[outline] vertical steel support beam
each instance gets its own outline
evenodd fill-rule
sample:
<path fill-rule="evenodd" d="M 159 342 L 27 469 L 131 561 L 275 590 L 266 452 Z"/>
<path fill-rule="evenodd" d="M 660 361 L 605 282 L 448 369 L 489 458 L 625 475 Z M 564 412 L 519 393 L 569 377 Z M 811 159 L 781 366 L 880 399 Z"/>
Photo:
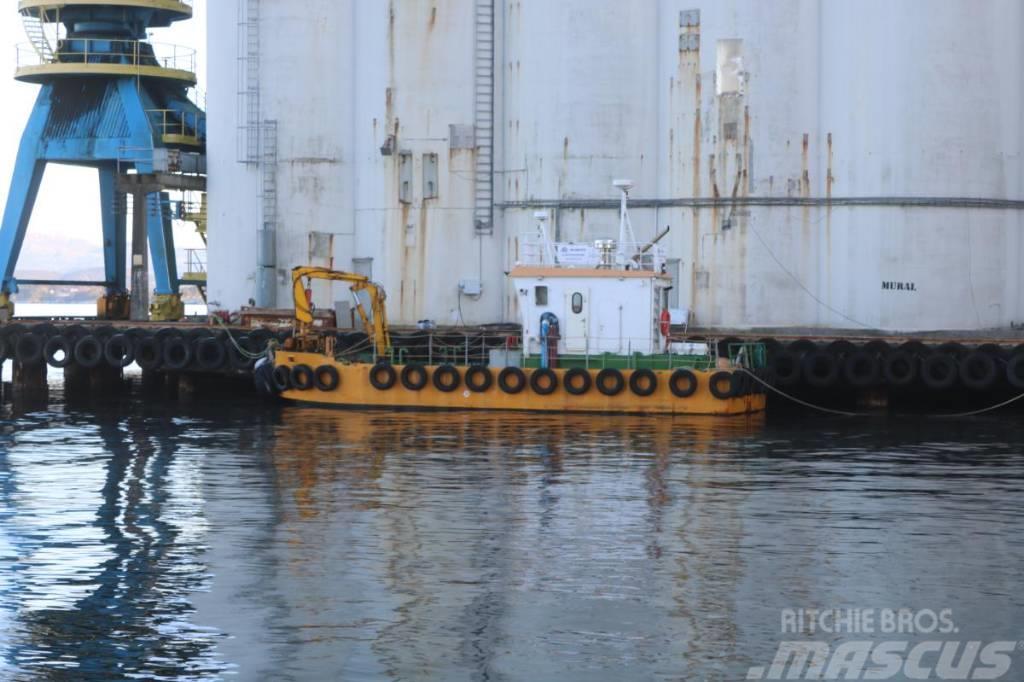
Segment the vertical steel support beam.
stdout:
<path fill-rule="evenodd" d="M 127 291 L 126 272 L 126 251 L 127 223 L 125 195 L 116 191 L 116 166 L 106 165 L 99 168 L 99 177 L 105 265 L 105 281 L 113 284 L 107 294 L 119 294 Z"/>
<path fill-rule="evenodd" d="M 147 240 L 146 236 L 147 228 L 147 202 L 145 194 L 137 192 L 133 196 L 131 290 L 130 317 L 132 321 L 141 321 L 148 320 L 149 314 L 149 280 L 148 273 Z"/>
<path fill-rule="evenodd" d="M 0 226 L 0 291 L 14 293 L 15 286 L 12 281 L 17 262 L 45 168 L 46 163 L 42 156 L 42 142 L 45 126 L 49 116 L 51 87 L 43 86 L 22 136 L 2 222 Z"/>
<path fill-rule="evenodd" d="M 170 213 L 170 200 L 167 192 L 149 194 L 146 199 L 147 207 L 147 232 L 155 279 L 155 290 L 158 295 L 177 294 L 179 285 L 177 274 L 173 234 L 173 223 Z"/>

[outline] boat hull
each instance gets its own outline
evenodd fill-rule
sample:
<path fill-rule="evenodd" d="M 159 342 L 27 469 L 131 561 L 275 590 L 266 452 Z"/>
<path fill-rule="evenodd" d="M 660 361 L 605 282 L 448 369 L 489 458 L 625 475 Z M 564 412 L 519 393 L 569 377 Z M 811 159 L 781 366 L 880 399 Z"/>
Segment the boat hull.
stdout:
<path fill-rule="evenodd" d="M 528 384 L 520 393 L 507 393 L 500 388 L 497 379 L 500 369 L 489 369 L 495 381 L 486 391 L 470 391 L 464 380 L 465 367 L 458 368 L 461 380 L 458 389 L 449 392 L 441 391 L 430 381 L 420 390 L 410 390 L 397 380 L 391 388 L 383 390 L 374 387 L 370 379 L 374 366 L 366 363 L 342 364 L 317 353 L 278 352 L 274 365 L 290 367 L 305 365 L 315 370 L 324 365 L 335 367 L 340 380 L 336 389 L 325 391 L 314 387 L 307 390 L 289 389 L 280 394 L 287 400 L 320 407 L 362 408 L 533 411 L 537 412 L 708 415 L 735 415 L 762 412 L 765 408 L 765 394 L 753 392 L 734 397 L 718 398 L 710 391 L 710 378 L 715 372 L 693 370 L 698 379 L 697 390 L 686 398 L 675 397 L 668 384 L 674 370 L 653 370 L 658 382 L 654 392 L 647 396 L 636 395 L 629 387 L 630 369 L 622 372 L 627 385 L 615 396 L 603 395 L 594 385 L 583 395 L 575 395 L 565 390 L 564 379 L 567 370 L 555 369 L 559 387 L 548 395 L 537 394 Z M 593 380 L 600 369 L 587 370 Z M 426 367 L 431 378 L 436 367 Z M 536 370 L 523 368 L 527 377 Z M 395 364 L 394 368 L 399 375 L 403 366 Z"/>

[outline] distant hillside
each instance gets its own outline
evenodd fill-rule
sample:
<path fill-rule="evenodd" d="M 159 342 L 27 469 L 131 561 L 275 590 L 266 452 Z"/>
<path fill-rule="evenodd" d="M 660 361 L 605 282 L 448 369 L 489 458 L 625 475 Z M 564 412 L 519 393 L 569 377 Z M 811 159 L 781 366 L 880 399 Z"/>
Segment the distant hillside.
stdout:
<path fill-rule="evenodd" d="M 27 240 L 19 259 L 16 277 L 21 280 L 48 280 L 103 281 L 105 277 L 102 247 L 83 240 L 65 240 L 52 240 L 47 244 L 44 239 L 30 244 Z M 27 303 L 91 303 L 104 293 L 103 287 L 64 287 L 22 286 L 15 300 Z M 194 287 L 184 287 L 182 293 L 186 302 L 199 303 L 201 299 Z"/>
<path fill-rule="evenodd" d="M 19 258 L 17 275 L 21 277 L 27 277 L 26 271 L 51 272 L 58 271 L 68 273 L 75 271 L 94 270 L 100 264 L 99 272 L 102 272 L 103 253 L 101 243 L 71 238 L 63 238 L 57 239 L 45 237 L 31 238 L 26 239 Z"/>

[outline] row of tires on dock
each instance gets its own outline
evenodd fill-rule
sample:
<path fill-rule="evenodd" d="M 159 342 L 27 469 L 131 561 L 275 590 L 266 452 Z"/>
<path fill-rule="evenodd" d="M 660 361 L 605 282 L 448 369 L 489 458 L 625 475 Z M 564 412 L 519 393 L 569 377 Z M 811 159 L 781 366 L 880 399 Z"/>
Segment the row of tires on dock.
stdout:
<path fill-rule="evenodd" d="M 551 395 L 562 387 L 568 394 L 580 396 L 594 390 L 608 397 L 619 395 L 628 388 L 629 392 L 640 397 L 652 396 L 658 389 L 659 377 L 653 370 L 643 368 L 630 371 L 628 376 L 618 369 L 605 367 L 595 374 L 584 368 L 570 368 L 560 377 L 553 369 L 542 368 L 527 370 L 516 367 L 494 369 L 481 365 L 462 367 L 446 364 L 431 368 L 415 362 L 398 367 L 381 361 L 371 368 L 368 374 L 369 384 L 378 391 L 388 391 L 400 385 L 405 390 L 419 392 L 430 386 L 442 393 L 451 393 L 463 387 L 472 392 L 484 393 L 496 386 L 503 393 L 516 395 L 529 388 L 532 393 L 542 396 Z M 302 364 L 291 366 L 277 365 L 268 379 L 274 391 L 280 393 L 288 390 L 309 391 L 334 391 L 340 386 L 340 374 L 333 365 L 322 365 L 315 368 Z M 719 371 L 708 377 L 708 389 L 716 398 L 724 400 L 763 392 L 768 374 L 760 371 L 754 373 Z M 686 398 L 695 394 L 700 387 L 701 380 L 698 374 L 688 369 L 675 369 L 666 382 L 669 389 L 676 398 Z"/>
<path fill-rule="evenodd" d="M 969 347 L 955 343 L 928 345 L 914 340 L 894 346 L 882 341 L 873 341 L 860 346 L 844 340 L 822 345 L 805 339 L 786 344 L 774 342 L 769 344 L 770 363 L 776 384 L 781 387 L 807 387 L 821 389 L 837 387 L 869 388 L 886 387 L 901 389 L 920 388 L 936 391 L 965 388 L 977 391 L 985 391 L 1008 386 L 1024 391 L 1024 345 L 1010 349 L 994 344 Z"/>
<path fill-rule="evenodd" d="M 224 372 L 251 371 L 257 355 L 279 336 L 268 330 L 252 330 L 247 334 L 233 335 L 224 330 L 201 328 L 121 328 L 110 326 L 89 327 L 78 325 L 61 326 L 44 324 L 29 326 L 15 324 L 4 327 L 0 333 L 0 358 L 13 360 L 26 366 L 48 365 L 55 368 L 75 366 L 91 369 L 102 367 L 123 368 L 134 363 L 145 370 Z"/>

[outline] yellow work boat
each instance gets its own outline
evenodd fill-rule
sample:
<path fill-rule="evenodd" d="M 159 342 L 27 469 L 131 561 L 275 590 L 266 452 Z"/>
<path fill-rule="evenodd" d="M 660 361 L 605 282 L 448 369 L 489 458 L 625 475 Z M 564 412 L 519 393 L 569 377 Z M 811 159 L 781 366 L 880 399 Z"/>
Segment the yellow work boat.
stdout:
<path fill-rule="evenodd" d="M 387 324 L 384 290 L 364 276 L 314 267 L 298 267 L 292 273 L 296 320 L 293 337 L 256 372 L 258 382 L 287 400 L 319 406 L 418 409 L 501 410 L 635 414 L 738 415 L 765 410 L 765 351 L 759 344 L 691 344 L 672 339 L 672 318 L 681 316 L 667 307 L 672 281 L 664 272 L 664 255 L 656 244 L 667 232 L 643 246 L 632 240 L 624 189 L 619 240 L 601 240 L 591 244 L 560 244 L 549 241 L 543 215 L 539 215 L 535 235 L 522 241 L 522 260 L 508 273 L 517 294 L 522 330 L 509 334 L 466 333 L 455 330 L 416 331 L 394 345 Z M 349 283 L 355 307 L 366 333 L 362 344 L 346 345 L 334 334 L 314 329 L 309 287 L 314 278 Z M 370 311 L 362 303 L 368 295 Z"/>

